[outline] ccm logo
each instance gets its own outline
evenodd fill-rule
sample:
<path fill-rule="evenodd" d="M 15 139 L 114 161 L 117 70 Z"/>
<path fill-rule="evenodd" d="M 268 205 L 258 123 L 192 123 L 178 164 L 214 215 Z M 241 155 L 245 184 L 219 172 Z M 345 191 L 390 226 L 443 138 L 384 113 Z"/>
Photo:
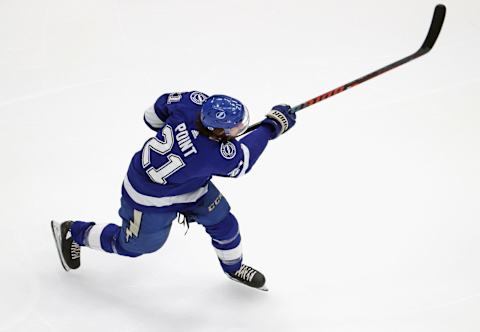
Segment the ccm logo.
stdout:
<path fill-rule="evenodd" d="M 214 201 L 214 202 L 210 204 L 208 208 L 208 212 L 212 212 L 219 204 L 221 200 L 223 197 L 223 196 L 221 193 Z"/>

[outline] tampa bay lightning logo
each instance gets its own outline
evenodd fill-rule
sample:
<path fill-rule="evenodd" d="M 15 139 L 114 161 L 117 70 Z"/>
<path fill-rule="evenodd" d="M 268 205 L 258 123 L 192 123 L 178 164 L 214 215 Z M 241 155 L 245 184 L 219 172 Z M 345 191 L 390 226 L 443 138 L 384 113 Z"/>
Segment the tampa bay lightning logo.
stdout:
<path fill-rule="evenodd" d="M 234 158 L 236 154 L 236 149 L 235 145 L 231 142 L 223 142 L 221 145 L 220 150 L 221 154 L 224 158 L 229 160 Z"/>
<path fill-rule="evenodd" d="M 190 94 L 190 100 L 194 103 L 198 105 L 202 105 L 208 98 L 209 97 L 204 94 L 200 92 L 196 91 Z"/>
<path fill-rule="evenodd" d="M 217 119 L 221 120 L 226 118 L 226 113 L 223 111 L 218 111 L 215 116 L 216 116 Z"/>

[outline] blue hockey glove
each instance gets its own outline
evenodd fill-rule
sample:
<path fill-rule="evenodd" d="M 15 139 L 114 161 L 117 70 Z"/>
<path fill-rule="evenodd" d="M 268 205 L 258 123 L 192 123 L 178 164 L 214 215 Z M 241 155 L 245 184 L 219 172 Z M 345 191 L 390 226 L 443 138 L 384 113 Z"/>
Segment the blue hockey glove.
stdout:
<path fill-rule="evenodd" d="M 284 104 L 274 106 L 270 112 L 266 115 L 266 119 L 262 121 L 262 124 L 268 125 L 272 131 L 270 139 L 274 139 L 286 132 L 295 125 L 296 121 L 296 114 L 293 112 L 291 112 L 291 106 Z"/>

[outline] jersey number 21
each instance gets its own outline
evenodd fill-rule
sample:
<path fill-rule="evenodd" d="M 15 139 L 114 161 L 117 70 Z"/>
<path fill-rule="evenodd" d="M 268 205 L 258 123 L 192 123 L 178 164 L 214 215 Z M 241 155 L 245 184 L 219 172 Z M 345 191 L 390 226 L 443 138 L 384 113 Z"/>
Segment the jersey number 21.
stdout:
<path fill-rule="evenodd" d="M 168 183 L 165 179 L 186 165 L 185 164 L 180 156 L 169 152 L 171 151 L 174 143 L 174 137 L 172 128 L 167 124 L 162 130 L 163 141 L 155 137 L 151 138 L 145 145 L 142 152 L 142 165 L 151 180 L 157 183 L 164 184 Z M 158 168 L 150 167 L 151 160 L 151 153 L 154 152 L 162 155 L 166 155 L 168 161 Z M 149 169 L 146 169 L 149 165 Z"/>

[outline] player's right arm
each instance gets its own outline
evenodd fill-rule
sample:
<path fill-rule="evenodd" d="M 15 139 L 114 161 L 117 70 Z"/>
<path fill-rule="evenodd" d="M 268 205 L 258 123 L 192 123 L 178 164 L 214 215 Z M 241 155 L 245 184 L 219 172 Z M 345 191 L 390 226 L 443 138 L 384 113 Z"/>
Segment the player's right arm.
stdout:
<path fill-rule="evenodd" d="M 233 140 L 220 144 L 220 154 L 217 153 L 216 158 L 212 159 L 215 170 L 214 175 L 220 176 L 239 177 L 249 172 L 265 149 L 268 141 L 276 138 L 287 131 L 295 125 L 295 113 L 292 113 L 289 105 L 284 104 L 274 106 L 271 111 L 267 114 L 266 118 L 259 127 L 240 140 Z"/>
<path fill-rule="evenodd" d="M 240 140 L 232 140 L 218 144 L 218 151 L 212 154 L 211 163 L 213 170 L 213 175 L 225 177 L 239 177 L 249 172 L 260 156 L 264 151 L 271 136 L 271 131 L 267 126 L 262 125 Z"/>

